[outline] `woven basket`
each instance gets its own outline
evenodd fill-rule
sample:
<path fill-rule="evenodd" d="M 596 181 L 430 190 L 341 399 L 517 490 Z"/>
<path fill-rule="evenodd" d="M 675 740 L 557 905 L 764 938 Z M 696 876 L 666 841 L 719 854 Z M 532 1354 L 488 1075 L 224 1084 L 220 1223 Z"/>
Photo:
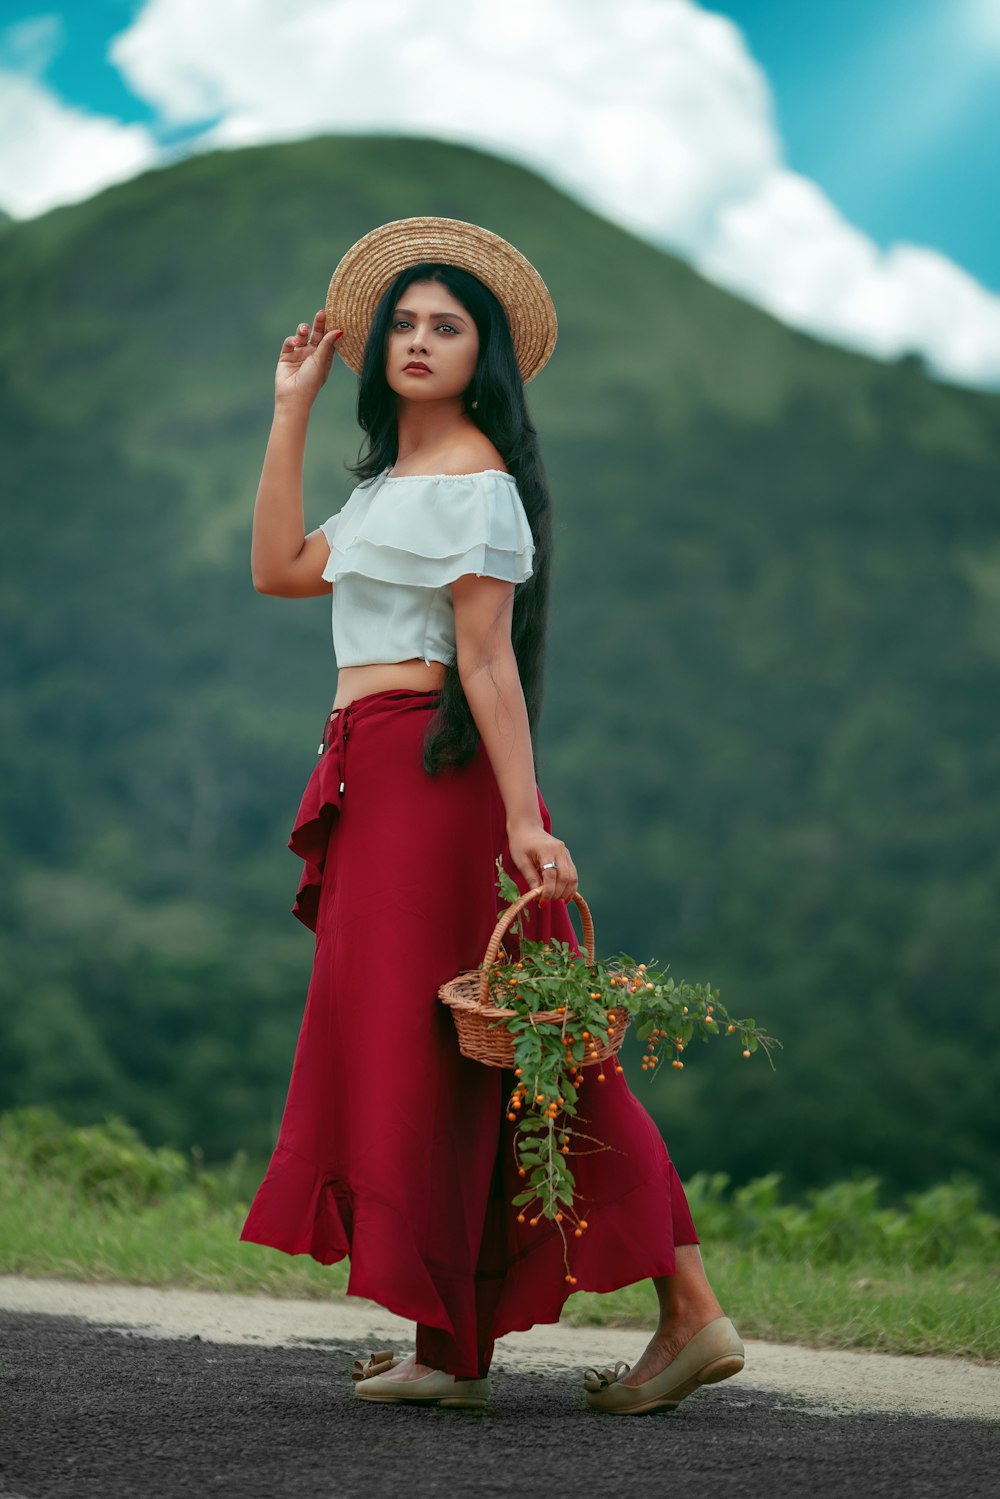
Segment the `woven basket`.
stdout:
<path fill-rule="evenodd" d="M 497 1006 L 490 1001 L 490 972 L 501 949 L 502 937 L 522 908 L 542 895 L 543 887 L 539 886 L 526 892 L 500 915 L 480 968 L 464 971 L 440 987 L 438 997 L 451 1008 L 457 1030 L 460 1050 L 463 1055 L 489 1066 L 507 1068 L 515 1067 L 515 1036 L 507 1027 L 507 1022 L 519 1013 L 514 1009 Z M 598 1040 L 596 1054 L 589 1054 L 585 1065 L 599 1063 L 620 1050 L 630 1018 L 624 1006 L 616 1006 L 611 1035 Z M 594 929 L 589 907 L 578 893 L 570 898 L 579 906 L 587 964 L 594 963 Z M 531 1016 L 534 1026 L 551 1025 L 572 1029 L 574 1016 L 547 1009 Z"/>

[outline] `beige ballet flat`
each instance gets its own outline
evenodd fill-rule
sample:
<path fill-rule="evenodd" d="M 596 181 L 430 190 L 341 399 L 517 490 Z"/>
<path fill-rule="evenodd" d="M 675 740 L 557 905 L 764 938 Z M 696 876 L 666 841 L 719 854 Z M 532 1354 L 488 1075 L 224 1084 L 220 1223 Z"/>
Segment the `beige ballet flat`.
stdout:
<path fill-rule="evenodd" d="M 442 1407 L 484 1408 L 490 1395 L 490 1381 L 488 1376 L 481 1379 L 460 1379 L 442 1371 L 433 1370 L 426 1375 L 412 1380 L 390 1380 L 375 1374 L 367 1376 L 355 1384 L 355 1395 L 363 1399 L 378 1402 L 429 1402 Z"/>
<path fill-rule="evenodd" d="M 674 1360 L 658 1375 L 638 1386 L 633 1387 L 622 1385 L 619 1378 L 631 1368 L 623 1360 L 604 1370 L 586 1369 L 584 1381 L 587 1403 L 593 1408 L 619 1414 L 643 1413 L 661 1409 L 671 1409 L 702 1385 L 718 1382 L 741 1372 L 745 1361 L 745 1349 L 730 1319 L 722 1316 L 710 1322 L 691 1338 Z"/>

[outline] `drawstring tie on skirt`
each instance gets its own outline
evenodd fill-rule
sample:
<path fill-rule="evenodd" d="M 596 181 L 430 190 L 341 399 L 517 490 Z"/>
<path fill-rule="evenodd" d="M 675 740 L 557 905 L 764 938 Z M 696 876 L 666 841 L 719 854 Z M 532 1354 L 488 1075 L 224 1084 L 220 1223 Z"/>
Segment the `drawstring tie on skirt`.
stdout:
<path fill-rule="evenodd" d="M 322 739 L 317 752 L 320 757 L 336 743 L 341 776 L 338 793 L 343 794 L 345 790 L 346 766 L 346 744 L 350 729 L 349 725 L 352 705 L 349 704 L 339 709 L 333 709 L 326 720 Z"/>

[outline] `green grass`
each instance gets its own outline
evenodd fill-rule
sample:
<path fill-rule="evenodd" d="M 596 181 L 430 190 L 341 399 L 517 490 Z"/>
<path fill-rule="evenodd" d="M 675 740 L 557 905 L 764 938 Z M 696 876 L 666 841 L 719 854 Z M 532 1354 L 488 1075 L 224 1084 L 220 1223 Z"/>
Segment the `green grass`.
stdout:
<path fill-rule="evenodd" d="M 36 1277 L 62 1277 L 87 1282 L 117 1282 L 286 1297 L 335 1298 L 345 1293 L 348 1261 L 324 1268 L 305 1256 L 291 1257 L 237 1239 L 246 1209 L 238 1204 L 206 1201 L 204 1194 L 190 1189 L 148 1204 L 87 1201 L 73 1185 L 5 1170 L 0 1175 L 0 1271 Z M 862 1261 L 822 1265 L 779 1259 L 759 1251 L 745 1252 L 730 1243 L 705 1243 L 704 1256 L 716 1292 L 744 1335 L 825 1348 L 862 1348 L 896 1353 L 957 1355 L 981 1359 L 1000 1359 L 1000 1331 L 997 1324 L 997 1271 L 989 1261 L 973 1257 L 927 1268 L 873 1266 Z M 579 1292 L 569 1298 L 563 1316 L 568 1324 L 653 1327 L 657 1301 L 650 1281 L 607 1294 Z"/>
<path fill-rule="evenodd" d="M 65 1184 L 27 1177 L 16 1182 L 4 1175 L 0 1189 L 0 1272 L 40 1277 L 61 1277 L 90 1281 L 108 1281 L 290 1297 L 318 1297 L 343 1293 L 347 1279 L 347 1261 L 325 1268 L 306 1256 L 291 1257 L 238 1241 L 246 1208 L 235 1204 L 207 1203 L 199 1193 L 189 1191 L 153 1204 L 122 1204 L 86 1201 Z"/>
<path fill-rule="evenodd" d="M 1000 1290 L 996 1268 L 973 1260 L 927 1270 L 877 1268 L 858 1262 L 819 1266 L 812 1263 L 779 1261 L 758 1251 L 741 1252 L 730 1245 L 705 1245 L 702 1252 L 714 1290 L 744 1336 L 830 1349 L 861 1349 L 895 1354 L 950 1355 L 990 1361 L 1000 1358 L 1000 1329 L 995 1308 Z M 654 1326 L 657 1302 L 650 1281 L 607 1295 L 580 1293 L 570 1299 L 563 1318 L 576 1325 Z"/>

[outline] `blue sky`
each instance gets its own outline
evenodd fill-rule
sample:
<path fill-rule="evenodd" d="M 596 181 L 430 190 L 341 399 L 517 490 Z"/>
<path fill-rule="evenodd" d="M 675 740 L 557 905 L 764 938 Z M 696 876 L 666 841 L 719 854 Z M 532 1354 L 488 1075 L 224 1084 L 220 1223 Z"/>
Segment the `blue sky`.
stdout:
<path fill-rule="evenodd" d="M 592 114 L 578 113 L 572 139 L 552 124 L 548 145 L 513 126 L 508 140 L 458 92 L 450 118 L 431 109 L 381 114 L 369 97 L 356 97 L 341 116 L 276 112 L 265 70 L 315 50 L 315 39 L 346 37 L 364 67 L 385 43 L 375 26 L 383 9 L 393 36 L 403 33 L 387 0 L 205 0 L 200 12 L 179 0 L 80 0 L 73 4 L 0 0 L 0 68 L 35 91 L 8 104 L 8 118 L 30 133 L 36 102 L 40 151 L 0 150 L 0 206 L 22 218 L 66 200 L 82 150 L 80 109 L 103 122 L 87 148 L 88 166 L 107 148 L 109 165 L 88 193 L 185 148 L 208 149 L 346 128 L 400 128 L 470 140 L 522 160 L 607 214 L 691 260 L 703 273 L 801 327 L 887 356 L 918 347 L 947 376 L 1000 387 L 1000 232 L 996 201 L 1000 178 L 1000 0 L 839 0 L 820 7 L 793 0 L 572 0 L 508 0 L 487 20 L 474 0 L 416 0 L 406 17 L 451 39 L 459 31 L 481 93 L 488 63 L 504 88 L 532 85 L 531 106 L 560 115 L 556 72 L 580 44 L 569 98 L 593 100 Z M 236 66 L 227 58 L 237 14 L 247 51 Z M 519 26 L 525 31 L 523 53 L 504 52 Z M 553 77 L 525 76 L 547 54 Z M 713 25 L 706 12 L 728 18 L 739 32 Z M 582 162 L 576 178 L 565 164 L 572 154 Z M 650 192 L 658 161 L 670 164 Z"/>
<path fill-rule="evenodd" d="M 820 5 L 803 0 L 736 0 L 710 6 L 737 21 L 771 80 L 788 164 L 821 184 L 844 213 L 884 247 L 898 238 L 938 248 L 999 293 L 1000 281 L 1000 31 L 993 64 L 976 65 L 976 44 L 964 41 L 955 17 L 961 6 L 954 0 L 838 0 Z"/>

